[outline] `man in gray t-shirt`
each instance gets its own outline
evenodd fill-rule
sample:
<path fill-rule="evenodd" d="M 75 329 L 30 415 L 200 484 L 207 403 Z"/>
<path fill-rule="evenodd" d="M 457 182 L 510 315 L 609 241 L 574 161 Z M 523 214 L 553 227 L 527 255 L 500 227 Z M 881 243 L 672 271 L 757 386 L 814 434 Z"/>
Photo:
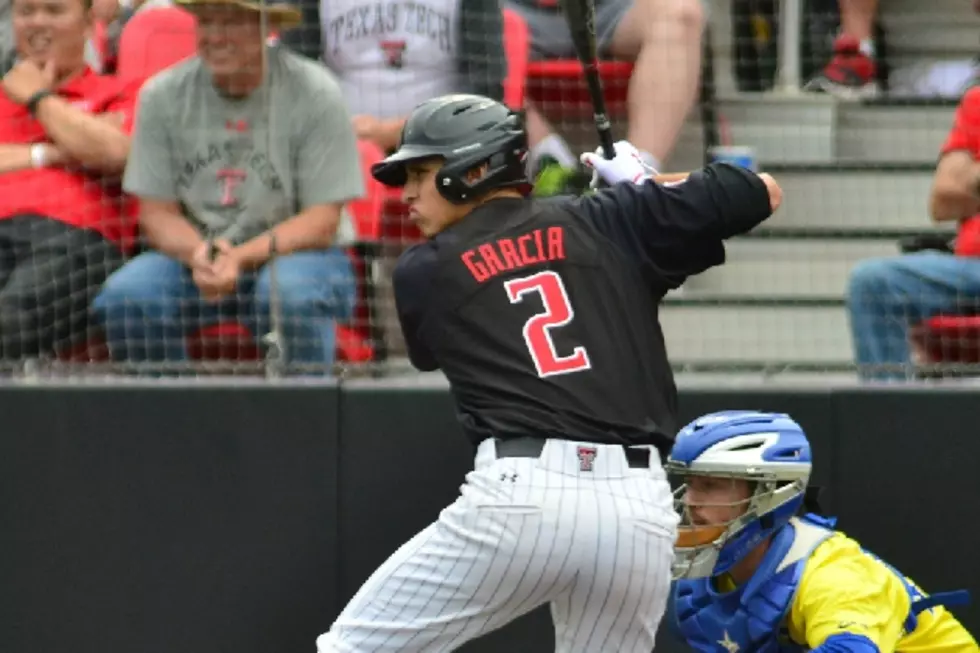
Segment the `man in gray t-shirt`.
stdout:
<path fill-rule="evenodd" d="M 123 189 L 139 198 L 141 229 L 152 250 L 139 255 L 110 278 L 95 303 L 96 314 L 103 320 L 111 353 L 120 359 L 180 361 L 186 357 L 184 337 L 189 329 L 235 309 L 259 338 L 270 330 L 270 310 L 278 310 L 285 355 L 292 361 L 327 366 L 333 361 L 335 320 L 349 317 L 353 309 L 355 284 L 349 260 L 337 246 L 350 241 L 351 226 L 342 206 L 364 192 L 355 137 L 336 80 L 320 65 L 276 47 L 264 48 L 259 11 L 265 5 L 270 23 L 283 30 L 300 18 L 294 7 L 208 0 L 179 0 L 198 17 L 200 55 L 154 76 L 142 88 Z"/>

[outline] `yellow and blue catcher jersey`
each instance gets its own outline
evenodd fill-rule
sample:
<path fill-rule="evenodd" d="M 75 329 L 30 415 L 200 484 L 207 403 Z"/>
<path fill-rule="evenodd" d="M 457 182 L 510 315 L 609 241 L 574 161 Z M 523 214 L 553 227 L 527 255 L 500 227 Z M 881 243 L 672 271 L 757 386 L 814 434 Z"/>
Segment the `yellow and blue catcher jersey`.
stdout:
<path fill-rule="evenodd" d="M 863 635 L 875 643 L 880 651 L 951 653 L 975 653 L 979 651 L 977 643 L 971 635 L 945 607 L 935 606 L 916 615 L 917 622 L 911 633 L 904 630 L 912 602 L 926 596 L 914 583 L 874 556 L 864 551 L 856 541 L 837 531 L 814 549 L 805 564 L 796 595 L 786 623 L 789 636 L 794 642 L 814 649 L 832 635 L 843 632 Z"/>
<path fill-rule="evenodd" d="M 834 520 L 811 514 L 793 519 L 775 533 L 762 560 L 751 579 L 737 588 L 729 576 L 678 581 L 673 589 L 675 626 L 687 643 L 695 651 L 738 653 L 794 653 L 818 649 L 827 642 L 827 650 L 843 650 L 915 653 L 980 653 L 977 642 L 948 609 L 936 603 L 962 603 L 966 598 L 964 591 L 928 596 L 909 579 L 844 534 L 833 529 Z"/>

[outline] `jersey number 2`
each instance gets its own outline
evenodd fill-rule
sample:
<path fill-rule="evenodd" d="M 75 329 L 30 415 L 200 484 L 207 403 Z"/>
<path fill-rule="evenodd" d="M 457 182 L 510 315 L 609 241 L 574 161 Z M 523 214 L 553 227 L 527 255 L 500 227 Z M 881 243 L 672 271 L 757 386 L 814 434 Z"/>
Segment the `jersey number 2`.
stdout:
<path fill-rule="evenodd" d="M 571 373 L 589 369 L 591 365 L 587 350 L 582 346 L 576 346 L 569 356 L 559 356 L 551 336 L 551 330 L 570 324 L 574 317 L 574 312 L 562 279 L 555 271 L 543 271 L 530 276 L 509 280 L 504 284 L 509 300 L 513 304 L 522 302 L 528 293 L 537 293 L 541 298 L 544 311 L 530 317 L 523 327 L 523 336 L 539 377 L 544 377 Z"/>

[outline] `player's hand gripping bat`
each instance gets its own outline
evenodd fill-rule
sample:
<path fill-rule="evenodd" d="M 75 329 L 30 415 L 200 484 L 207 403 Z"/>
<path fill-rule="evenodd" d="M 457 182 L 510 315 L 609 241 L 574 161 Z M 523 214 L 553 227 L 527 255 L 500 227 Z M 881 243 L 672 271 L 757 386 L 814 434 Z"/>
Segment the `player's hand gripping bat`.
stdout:
<path fill-rule="evenodd" d="M 603 154 L 606 159 L 615 158 L 614 142 L 599 73 L 595 28 L 595 11 L 593 0 L 559 0 L 563 13 L 570 30 L 572 42 L 578 58 L 584 69 L 584 75 L 593 108 L 594 120 Z"/>

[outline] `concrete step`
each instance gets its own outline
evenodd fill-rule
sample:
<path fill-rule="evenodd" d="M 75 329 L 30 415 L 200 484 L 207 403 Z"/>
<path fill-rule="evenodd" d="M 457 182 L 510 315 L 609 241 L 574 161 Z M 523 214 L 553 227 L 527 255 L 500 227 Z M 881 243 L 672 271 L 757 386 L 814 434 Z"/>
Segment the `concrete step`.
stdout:
<path fill-rule="evenodd" d="M 787 365 L 802 363 L 811 366 L 846 366 L 853 359 L 845 310 L 842 306 L 813 307 L 807 306 L 763 307 L 687 306 L 664 303 L 660 315 L 671 363 L 680 366 L 718 363 Z"/>
<path fill-rule="evenodd" d="M 771 165 L 834 164 L 841 162 L 866 163 L 915 163 L 933 165 L 952 124 L 955 107 L 936 103 L 863 104 L 838 101 L 828 96 L 808 94 L 790 96 L 776 93 L 754 93 L 750 94 L 719 95 L 717 114 L 726 131 L 721 134 L 735 144 L 755 147 L 758 161 Z M 704 139 L 700 117 L 695 111 L 683 129 L 673 155 L 666 165 L 671 170 L 685 170 L 701 165 Z M 588 121 L 577 120 L 560 124 L 565 135 L 580 148 L 594 149 L 596 140 L 594 129 Z M 613 125 L 618 137 L 626 137 L 626 121 L 621 119 Z"/>
<path fill-rule="evenodd" d="M 779 182 L 784 192 L 784 203 L 775 215 L 766 222 L 766 227 L 778 233 L 780 229 L 805 229 L 839 231 L 865 231 L 877 229 L 893 231 L 928 231 L 932 226 L 928 213 L 928 198 L 932 181 L 932 172 L 927 169 L 917 170 L 848 168 L 844 167 L 808 168 L 803 167 L 781 168 L 769 165 L 768 169 Z"/>
<path fill-rule="evenodd" d="M 809 299 L 822 298 L 843 298 L 851 269 L 860 261 L 871 258 L 894 256 L 899 253 L 896 243 L 887 241 L 820 239 L 791 240 L 780 238 L 743 238 L 730 241 L 726 246 L 727 260 L 725 264 L 688 280 L 679 298 L 707 297 L 726 299 L 744 299 L 762 297 L 797 298 Z"/>
<path fill-rule="evenodd" d="M 888 0 L 880 3 L 879 12 L 882 17 L 911 15 L 921 17 L 926 17 L 933 15 L 953 16 L 963 20 L 978 20 L 977 15 L 973 12 L 971 4 L 968 0 Z"/>
<path fill-rule="evenodd" d="M 840 102 L 826 97 L 803 94 L 789 97 L 776 94 L 745 94 L 720 97 L 718 113 L 729 127 L 732 143 L 755 146 L 758 160 L 766 164 L 788 165 L 797 164 L 829 164 L 843 162 L 866 163 L 917 163 L 933 165 L 952 125 L 955 107 L 924 103 L 918 105 L 902 104 L 889 105 Z M 690 120 L 678 142 L 676 158 L 685 163 L 701 152 L 703 137 L 700 121 Z"/>
<path fill-rule="evenodd" d="M 906 57 L 912 55 L 945 59 L 968 58 L 976 54 L 980 47 L 980 38 L 978 32 L 980 19 L 970 10 L 964 13 L 934 12 L 904 13 L 887 13 L 881 18 L 886 36 L 889 55 L 893 52 L 898 56 Z M 969 8 L 970 2 L 962 2 L 965 8 Z"/>
<path fill-rule="evenodd" d="M 842 103 L 837 106 L 837 120 L 835 131 L 835 155 L 837 160 L 843 162 L 882 162 L 935 164 L 941 147 L 952 127 L 955 107 L 923 104 L 914 106 L 906 104 L 886 105 L 869 105 Z"/>

